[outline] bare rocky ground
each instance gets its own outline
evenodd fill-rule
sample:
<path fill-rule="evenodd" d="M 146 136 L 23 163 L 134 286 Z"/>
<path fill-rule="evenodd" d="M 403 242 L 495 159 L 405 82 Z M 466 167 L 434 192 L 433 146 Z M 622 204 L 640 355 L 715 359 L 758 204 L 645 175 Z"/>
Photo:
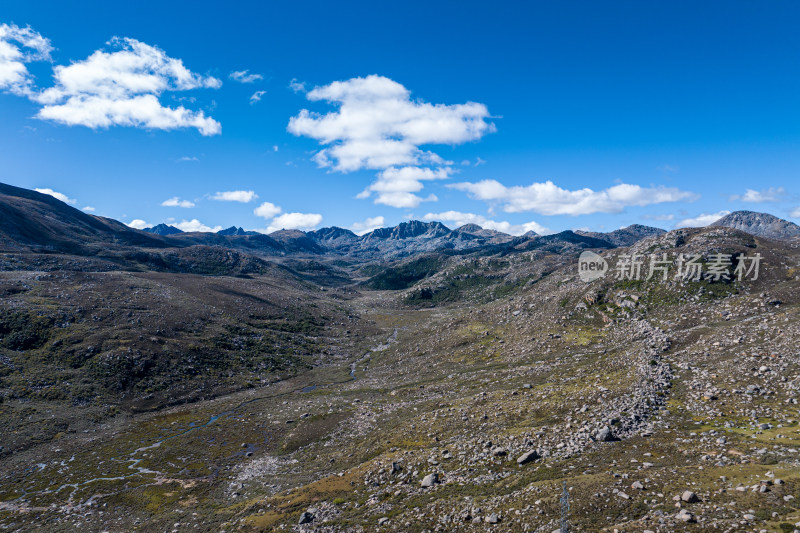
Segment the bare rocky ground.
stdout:
<path fill-rule="evenodd" d="M 4 456 L 0 462 L 0 525 L 8 531 L 272 531 L 321 532 L 382 531 L 477 531 L 552 532 L 560 527 L 562 490 L 567 487 L 570 531 L 800 531 L 800 411 L 800 360 L 797 346 L 800 339 L 800 255 L 796 248 L 725 229 L 668 233 L 634 245 L 636 252 L 759 251 L 765 256 L 760 280 L 725 283 L 601 279 L 588 285 L 578 278 L 573 258 L 535 251 L 501 257 L 452 257 L 438 273 L 403 291 L 359 290 L 321 298 L 317 305 L 340 305 L 325 327 L 329 358 L 319 348 L 312 368 L 229 395 L 149 412 L 124 411 Z M 2 408 L 19 410 L 25 402 L 6 399 Z M 309 294 L 298 286 L 295 299 Z"/>

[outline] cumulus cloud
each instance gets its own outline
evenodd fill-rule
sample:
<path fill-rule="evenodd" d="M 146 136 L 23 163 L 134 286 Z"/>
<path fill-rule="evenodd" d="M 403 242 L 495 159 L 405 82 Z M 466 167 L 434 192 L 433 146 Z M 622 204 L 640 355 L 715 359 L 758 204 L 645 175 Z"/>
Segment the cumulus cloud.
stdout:
<path fill-rule="evenodd" d="M 743 195 L 733 195 L 729 197 L 729 201 L 738 201 L 750 203 L 757 203 L 776 202 L 781 200 L 785 195 L 785 191 L 783 187 L 769 187 L 771 188 L 759 190 L 747 189 Z"/>
<path fill-rule="evenodd" d="M 533 231 L 538 234 L 547 234 L 552 232 L 549 229 L 534 221 L 521 224 L 512 224 L 506 221 L 497 221 L 491 220 L 481 215 L 456 211 L 447 211 L 440 213 L 429 213 L 423 216 L 423 220 L 428 221 L 440 221 L 453 228 L 457 228 L 466 224 L 476 224 L 480 226 L 484 229 L 494 230 L 512 235 L 521 235 L 529 231 Z"/>
<path fill-rule="evenodd" d="M 179 223 L 173 224 L 177 228 L 185 232 L 216 232 L 221 230 L 223 226 L 216 226 L 212 228 L 202 223 L 198 219 L 193 219 L 189 221 L 183 220 Z"/>
<path fill-rule="evenodd" d="M 108 43 L 115 51 L 97 50 L 84 60 L 74 62 L 67 66 L 55 66 L 54 71 L 55 85 L 31 97 L 43 106 L 36 117 L 68 125 L 80 125 L 95 129 L 117 125 L 166 130 L 181 128 L 196 128 L 203 136 L 215 135 L 221 132 L 221 124 L 201 111 L 193 111 L 181 106 L 173 108 L 163 106 L 158 97 L 165 91 L 183 91 L 200 88 L 219 88 L 222 82 L 214 77 L 195 74 L 186 68 L 181 60 L 169 57 L 160 49 L 133 39 L 115 37 Z"/>
<path fill-rule="evenodd" d="M 256 91 L 251 95 L 250 99 L 250 103 L 251 105 L 256 103 L 260 101 L 263 96 L 267 92 L 264 90 L 258 90 L 260 91 Z"/>
<path fill-rule="evenodd" d="M 95 212 L 96 210 L 94 207 L 90 206 L 85 206 L 85 207 L 81 209 L 86 212 Z"/>
<path fill-rule="evenodd" d="M 147 228 L 152 226 L 145 221 L 141 219 L 135 219 L 126 225 L 132 228 L 141 230 L 142 229 Z"/>
<path fill-rule="evenodd" d="M 263 79 L 262 75 L 254 73 L 249 73 L 249 70 L 243 70 L 241 71 L 234 71 L 229 74 L 229 78 L 240 83 L 252 83 Z"/>
<path fill-rule="evenodd" d="M 314 101 L 326 101 L 340 108 L 323 116 L 304 109 L 289 121 L 289 132 L 314 138 L 327 147 L 316 154 L 316 162 L 344 172 L 365 168 L 380 169 L 398 165 L 414 164 L 429 161 L 433 154 L 420 150 L 417 146 L 425 144 L 458 144 L 478 139 L 494 129 L 494 124 L 485 121 L 490 116 L 485 105 L 473 102 L 456 105 L 432 104 L 411 100 L 409 91 L 399 83 L 384 77 L 373 75 L 367 77 L 334 82 L 326 86 L 315 88 L 306 95 L 308 99 Z"/>
<path fill-rule="evenodd" d="M 31 96 L 34 91 L 34 84 L 32 76 L 27 69 L 26 64 L 33 61 L 44 60 L 49 60 L 52 47 L 49 40 L 29 27 L 21 28 L 15 25 L 0 24 L 0 91 L 6 91 L 21 96 Z"/>
<path fill-rule="evenodd" d="M 268 202 L 264 202 L 255 209 L 254 210 L 254 214 L 257 216 L 268 219 L 274 217 L 282 212 L 282 208 L 272 203 Z"/>
<path fill-rule="evenodd" d="M 694 227 L 705 227 L 725 216 L 731 213 L 730 211 L 724 210 L 716 213 L 712 213 L 708 214 L 704 213 L 692 218 L 684 219 L 675 224 L 675 228 Z"/>
<path fill-rule="evenodd" d="M 644 187 L 623 183 L 603 190 L 597 191 L 587 188 L 575 190 L 568 190 L 557 186 L 551 181 L 536 183 L 526 186 L 517 186 L 507 187 L 495 180 L 485 180 L 474 183 L 455 183 L 449 187 L 466 192 L 473 198 L 501 205 L 505 212 L 525 212 L 530 211 L 545 215 L 582 215 L 596 213 L 619 213 L 629 206 L 644 206 L 668 202 L 693 201 L 699 198 L 696 194 L 670 187 Z"/>
<path fill-rule="evenodd" d="M 355 223 L 349 228 L 358 235 L 363 235 L 377 229 L 385 226 L 385 220 L 383 216 L 378 216 L 374 217 L 369 217 L 363 221 Z"/>
<path fill-rule="evenodd" d="M 496 129 L 484 104 L 471 102 L 453 105 L 433 104 L 411 99 L 410 91 L 400 84 L 386 77 L 371 75 L 364 78 L 354 78 L 315 88 L 305 95 L 312 101 L 324 101 L 338 108 L 324 115 L 304 109 L 289 121 L 288 131 L 296 135 L 313 138 L 323 146 L 312 158 L 319 166 L 343 173 L 365 169 L 379 170 L 378 180 L 367 191 L 376 193 L 375 202 L 396 207 L 413 207 L 424 199 L 414 194 L 423 188 L 422 180 L 448 178 L 453 163 L 431 151 L 421 149 L 422 145 L 441 144 L 455 145 L 477 140 Z M 362 193 L 359 197 L 366 198 L 372 194 Z M 396 185 L 390 183 L 395 180 L 401 181 Z"/>
<path fill-rule="evenodd" d="M 264 202 L 253 210 L 255 215 L 266 219 L 271 219 L 265 233 L 271 233 L 283 229 L 294 229 L 305 230 L 315 228 L 322 220 L 322 215 L 319 214 L 294 212 L 281 214 L 282 208 L 270 202 Z"/>
<path fill-rule="evenodd" d="M 70 204 L 75 204 L 77 201 L 60 192 L 55 191 L 50 188 L 35 188 L 34 190 L 39 193 L 49 195 L 65 203 Z"/>
<path fill-rule="evenodd" d="M 173 207 L 190 208 L 195 207 L 195 203 L 188 200 L 182 200 L 178 197 L 173 197 L 161 203 L 162 206 L 169 207 Z"/>
<path fill-rule="evenodd" d="M 231 201 L 243 203 L 248 203 L 259 197 L 254 191 L 250 190 L 247 191 L 241 190 L 217 192 L 211 197 L 212 200 L 221 201 Z"/>
<path fill-rule="evenodd" d="M 288 229 L 309 230 L 314 228 L 320 224 L 323 218 L 321 214 L 307 213 L 292 212 L 283 214 L 274 218 L 267 229 L 267 233 L 269 233 L 283 229 Z"/>
<path fill-rule="evenodd" d="M 407 167 L 390 167 L 378 173 L 378 179 L 358 195 L 360 199 L 367 198 L 376 193 L 374 203 L 403 208 L 414 208 L 424 201 L 437 201 L 436 195 L 429 195 L 426 199 L 414 194 L 423 189 L 423 181 L 439 180 L 448 178 L 452 171 L 450 167 L 443 167 L 435 169 L 423 167 L 405 166 Z"/>
<path fill-rule="evenodd" d="M 438 197 L 434 194 L 430 194 L 426 197 L 422 197 L 409 192 L 386 192 L 378 195 L 374 202 L 377 204 L 382 204 L 398 208 L 414 208 L 423 202 L 434 202 L 438 201 Z M 359 198 L 363 198 L 364 196 L 360 194 Z"/>

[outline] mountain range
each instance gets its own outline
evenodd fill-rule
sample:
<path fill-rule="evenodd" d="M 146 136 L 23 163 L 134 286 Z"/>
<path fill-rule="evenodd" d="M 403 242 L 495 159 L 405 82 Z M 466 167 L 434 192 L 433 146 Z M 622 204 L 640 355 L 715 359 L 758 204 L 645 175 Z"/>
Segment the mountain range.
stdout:
<path fill-rule="evenodd" d="M 471 224 L 464 225 L 453 230 L 438 222 L 408 221 L 393 227 L 379 228 L 360 236 L 347 229 L 331 227 L 305 232 L 297 230 L 280 230 L 267 235 L 234 226 L 214 233 L 184 232 L 173 226 L 162 224 L 139 231 L 112 219 L 87 214 L 48 195 L 0 183 L 0 248 L 11 251 L 66 252 L 78 255 L 102 256 L 108 251 L 132 246 L 149 249 L 184 248 L 195 246 L 223 247 L 263 256 L 308 255 L 335 255 L 366 259 L 395 258 L 436 251 L 462 252 L 483 247 L 517 249 L 611 248 L 631 245 L 642 239 L 664 234 L 666 230 L 637 224 L 609 232 L 569 231 L 543 236 L 530 232 L 517 237 Z M 788 240 L 800 238 L 800 226 L 765 213 L 738 211 L 716 221 L 711 226 L 726 226 L 766 238 Z"/>

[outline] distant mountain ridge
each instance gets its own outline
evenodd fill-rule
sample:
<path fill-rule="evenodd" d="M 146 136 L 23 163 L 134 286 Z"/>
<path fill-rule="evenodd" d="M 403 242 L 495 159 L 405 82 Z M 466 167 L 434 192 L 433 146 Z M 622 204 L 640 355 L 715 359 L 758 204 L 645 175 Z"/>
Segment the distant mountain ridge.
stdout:
<path fill-rule="evenodd" d="M 637 224 L 605 233 L 575 230 L 542 236 L 532 232 L 516 237 L 471 223 L 452 230 L 440 222 L 412 220 L 393 227 L 379 228 L 360 236 L 347 229 L 336 227 L 327 227 L 311 231 L 281 230 L 268 235 L 233 226 L 215 233 L 185 232 L 171 225 L 161 224 L 139 231 L 117 221 L 84 213 L 48 195 L 0 183 L 0 250 L 16 251 L 31 250 L 43 252 L 56 251 L 87 255 L 128 246 L 157 249 L 199 246 L 228 248 L 258 255 L 279 256 L 295 254 L 348 256 L 369 259 L 388 259 L 440 251 L 467 251 L 484 247 L 503 247 L 521 250 L 542 249 L 556 251 L 571 248 L 609 248 L 630 246 L 643 239 L 664 234 L 666 230 Z M 730 227 L 759 236 L 780 239 L 800 239 L 800 226 L 765 213 L 738 211 L 718 220 L 712 225 Z"/>
<path fill-rule="evenodd" d="M 486 239 L 490 242 L 495 243 L 501 243 L 513 240 L 514 237 L 508 234 L 495 230 L 485 229 L 476 224 L 465 224 L 454 230 L 454 232 Z M 530 232 L 525 236 L 532 237 L 537 236 L 536 232 Z"/>
<path fill-rule="evenodd" d="M 712 223 L 711 226 L 723 226 L 743 231 L 756 236 L 780 240 L 787 240 L 800 238 L 800 226 L 767 213 L 762 213 L 743 210 L 731 213 Z"/>
<path fill-rule="evenodd" d="M 367 234 L 362 237 L 365 241 L 370 241 L 378 239 L 391 240 L 400 240 L 419 237 L 434 238 L 446 236 L 451 233 L 451 230 L 439 222 L 430 222 L 426 223 L 417 220 L 413 220 L 408 222 L 404 222 L 394 227 L 378 228 Z"/>
<path fill-rule="evenodd" d="M 159 235 L 172 235 L 176 234 L 183 233 L 183 231 L 173 226 L 162 223 L 152 227 L 143 228 L 142 231 Z"/>
<path fill-rule="evenodd" d="M 666 230 L 637 224 L 635 224 L 606 233 L 591 232 L 576 230 L 575 233 L 607 241 L 617 247 L 624 247 L 632 245 L 642 239 L 667 233 Z"/>
<path fill-rule="evenodd" d="M 231 226 L 231 227 L 215 232 L 219 235 L 240 236 L 255 235 L 259 235 L 259 232 L 253 231 L 249 231 L 245 230 L 241 227 Z"/>

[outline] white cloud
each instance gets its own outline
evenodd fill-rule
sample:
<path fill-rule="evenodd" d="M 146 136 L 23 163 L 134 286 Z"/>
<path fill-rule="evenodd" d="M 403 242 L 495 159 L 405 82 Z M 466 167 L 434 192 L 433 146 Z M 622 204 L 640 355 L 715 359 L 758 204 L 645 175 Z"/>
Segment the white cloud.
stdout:
<path fill-rule="evenodd" d="M 539 234 L 547 234 L 552 232 L 549 229 L 533 221 L 522 224 L 512 224 L 506 221 L 496 221 L 488 219 L 481 215 L 456 211 L 448 211 L 440 213 L 429 213 L 423 216 L 423 220 L 428 221 L 439 221 L 448 225 L 454 229 L 467 224 L 476 224 L 485 229 L 498 231 L 512 235 L 521 235 L 529 231 L 533 231 Z"/>
<path fill-rule="evenodd" d="M 173 207 L 190 208 L 195 207 L 195 203 L 187 200 L 182 200 L 178 197 L 173 197 L 161 203 L 162 206 L 169 207 Z"/>
<path fill-rule="evenodd" d="M 790 212 L 790 217 L 795 218 L 800 218 L 800 207 L 796 207 L 798 208 L 793 209 L 791 213 Z"/>
<path fill-rule="evenodd" d="M 177 161 L 180 162 L 195 162 L 200 160 L 196 157 L 194 156 L 184 156 L 179 158 Z"/>
<path fill-rule="evenodd" d="M 414 208 L 424 201 L 437 201 L 436 195 L 429 195 L 426 199 L 414 194 L 423 189 L 423 181 L 447 179 L 452 171 L 450 167 L 443 167 L 435 169 L 423 167 L 407 166 L 405 167 L 390 167 L 378 173 L 378 179 L 356 196 L 360 199 L 371 197 L 372 193 L 376 193 L 375 203 L 401 208 Z"/>
<path fill-rule="evenodd" d="M 179 223 L 173 225 L 184 232 L 216 232 L 221 230 L 223 226 L 216 226 L 212 228 L 202 223 L 198 219 L 193 219 L 189 221 L 184 220 Z"/>
<path fill-rule="evenodd" d="M 277 145 L 273 145 L 273 147 L 272 147 L 274 152 L 278 152 L 279 151 L 279 147 Z"/>
<path fill-rule="evenodd" d="M 223 201 L 231 201 L 243 203 L 247 203 L 259 197 L 254 191 L 235 190 L 235 191 L 216 192 L 211 198 L 212 200 Z"/>
<path fill-rule="evenodd" d="M 35 188 L 34 190 L 39 193 L 49 195 L 65 203 L 70 204 L 75 204 L 77 201 L 73 199 L 62 193 L 55 191 L 50 188 Z"/>
<path fill-rule="evenodd" d="M 438 197 L 432 193 L 426 197 L 421 197 L 412 193 L 399 191 L 397 192 L 387 192 L 381 193 L 376 197 L 375 202 L 376 203 L 398 208 L 414 208 L 423 202 L 434 202 L 438 201 Z M 363 198 L 360 194 L 359 196 Z"/>
<path fill-rule="evenodd" d="M 229 78 L 235 81 L 242 83 L 252 83 L 263 79 L 263 75 L 252 73 L 254 74 L 249 73 L 249 70 L 244 70 L 242 71 L 234 71 L 229 74 Z"/>
<path fill-rule="evenodd" d="M 363 235 L 370 232 L 374 230 L 385 226 L 385 220 L 383 216 L 377 216 L 368 218 L 363 221 L 352 224 L 351 230 L 358 235 Z"/>
<path fill-rule="evenodd" d="M 267 92 L 264 90 L 258 90 L 260 91 L 255 91 L 250 97 L 250 103 L 251 105 L 256 103 L 260 101 L 265 93 Z"/>
<path fill-rule="evenodd" d="M 759 190 L 747 189 L 743 195 L 733 195 L 729 197 L 729 201 L 738 201 L 750 203 L 757 203 L 776 202 L 781 200 L 781 198 L 785 196 L 785 191 L 783 187 L 773 188 L 775 187 L 769 187 L 771 188 Z"/>
<path fill-rule="evenodd" d="M 290 213 L 286 213 L 274 218 L 267 229 L 267 233 L 271 233 L 283 229 L 292 229 L 307 230 L 312 229 L 319 225 L 323 218 L 321 214 L 305 213 L 294 212 Z"/>
<path fill-rule="evenodd" d="M 195 128 L 203 135 L 215 135 L 221 132 L 221 124 L 200 111 L 192 111 L 183 107 L 171 108 L 162 106 L 158 98 L 164 91 L 182 91 L 200 88 L 219 88 L 222 82 L 214 77 L 195 74 L 186 68 L 181 60 L 169 57 L 160 49 L 130 38 L 114 38 L 108 43 L 117 50 L 110 52 L 97 50 L 84 60 L 74 62 L 67 66 L 56 66 L 53 71 L 56 84 L 31 98 L 43 105 L 36 117 L 70 125 L 81 125 L 94 129 L 116 125 L 168 130 L 179 128 Z"/>
<path fill-rule="evenodd" d="M 731 213 L 730 211 L 724 210 L 719 212 L 708 214 L 704 213 L 697 216 L 698 217 L 684 219 L 675 224 L 675 228 L 694 227 L 705 227 L 725 216 Z"/>
<path fill-rule="evenodd" d="M 289 89 L 290 87 L 295 93 L 302 92 L 306 92 L 306 84 L 307 83 L 298 81 L 295 77 L 290 81 L 289 85 Z"/>
<path fill-rule="evenodd" d="M 330 146 L 317 153 L 316 160 L 321 166 L 330 166 L 336 170 L 346 172 L 363 168 L 382 169 L 387 167 L 428 162 L 434 154 L 421 151 L 417 146 L 425 144 L 458 144 L 478 139 L 495 129 L 493 124 L 485 121 L 490 116 L 485 105 L 473 102 L 456 105 L 432 104 L 411 100 L 409 91 L 399 83 L 384 77 L 373 75 L 366 77 L 334 82 L 326 86 L 314 88 L 306 97 L 313 101 L 326 101 L 340 108 L 323 116 L 304 109 L 290 120 L 288 129 L 291 133 L 310 137 Z"/>
<path fill-rule="evenodd" d="M 0 91 L 7 91 L 20 96 L 29 96 L 33 94 L 34 88 L 33 76 L 27 70 L 26 63 L 39 60 L 49 60 L 52 47 L 49 40 L 43 37 L 29 27 L 21 28 L 15 25 L 0 24 Z"/>
<path fill-rule="evenodd" d="M 315 88 L 306 94 L 310 101 L 325 101 L 338 108 L 324 115 L 304 109 L 289 121 L 288 131 L 296 135 L 314 138 L 324 147 L 311 158 L 320 166 L 339 172 L 348 172 L 364 169 L 381 170 L 378 180 L 366 190 L 377 193 L 375 202 L 397 207 L 412 207 L 424 200 L 415 194 L 421 190 L 423 180 L 447 178 L 452 172 L 450 168 L 453 163 L 428 150 L 423 150 L 420 146 L 435 144 L 455 145 L 477 140 L 496 129 L 484 104 L 471 102 L 455 105 L 433 104 L 411 99 L 409 90 L 397 82 L 382 76 L 372 75 L 364 78 L 354 78 Z M 371 195 L 365 192 L 358 196 L 364 198 Z M 390 183 L 395 180 L 402 182 L 395 185 Z"/>
<path fill-rule="evenodd" d="M 141 229 L 139 230 L 152 226 L 145 221 L 141 219 L 135 219 L 128 223 L 127 224 L 128 226 L 135 229 Z"/>
<path fill-rule="evenodd" d="M 466 192 L 476 199 L 501 204 L 505 212 L 523 212 L 530 211 L 545 215 L 582 215 L 594 213 L 619 213 L 629 206 L 644 206 L 668 202 L 693 201 L 699 198 L 697 194 L 669 187 L 653 187 L 645 188 L 635 185 L 622 183 L 603 190 L 597 191 L 587 188 L 576 190 L 569 190 L 558 187 L 551 181 L 523 186 L 507 187 L 495 180 L 485 180 L 475 183 L 458 183 L 449 186 Z"/>
<path fill-rule="evenodd" d="M 90 206 L 85 206 L 85 207 L 81 209 L 86 212 L 95 212 L 96 210 L 94 207 Z"/>
<path fill-rule="evenodd" d="M 269 202 L 264 202 L 254 210 L 254 215 L 265 218 L 271 218 L 277 215 L 282 212 L 281 207 L 275 205 Z"/>

